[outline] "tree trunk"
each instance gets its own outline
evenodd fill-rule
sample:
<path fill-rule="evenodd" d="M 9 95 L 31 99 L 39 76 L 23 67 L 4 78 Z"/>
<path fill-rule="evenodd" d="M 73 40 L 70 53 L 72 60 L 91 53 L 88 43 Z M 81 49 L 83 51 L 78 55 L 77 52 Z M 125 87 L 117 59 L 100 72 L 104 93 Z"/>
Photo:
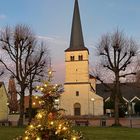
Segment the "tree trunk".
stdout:
<path fill-rule="evenodd" d="M 115 99 L 115 124 L 113 125 L 118 126 L 120 125 L 119 120 L 119 100 L 116 94 Z"/>
<path fill-rule="evenodd" d="M 120 87 L 119 74 L 120 73 L 116 72 L 115 77 L 116 81 L 115 82 L 115 99 L 114 97 L 115 105 L 115 116 L 114 120 L 115 118 L 114 122 L 115 120 L 114 125 L 116 126 L 120 126 L 119 119 L 119 101 L 120 103 L 119 98 L 120 92 L 119 94 L 120 90 Z"/>
<path fill-rule="evenodd" d="M 29 118 L 28 123 L 30 124 L 32 120 L 32 84 L 29 90 L 29 113 L 28 111 L 29 115 Z"/>
<path fill-rule="evenodd" d="M 20 118 L 19 116 L 18 126 L 22 127 L 23 126 L 24 112 L 24 96 L 25 92 L 24 94 L 25 89 L 23 89 L 21 90 L 20 103 Z"/>

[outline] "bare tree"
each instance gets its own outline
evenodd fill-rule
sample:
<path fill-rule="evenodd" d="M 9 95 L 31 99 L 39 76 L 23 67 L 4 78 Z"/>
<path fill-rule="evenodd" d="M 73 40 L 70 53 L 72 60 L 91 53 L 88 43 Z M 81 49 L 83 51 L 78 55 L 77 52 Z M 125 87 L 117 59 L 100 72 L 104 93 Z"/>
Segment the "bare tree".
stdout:
<path fill-rule="evenodd" d="M 135 79 L 136 86 L 139 87 L 140 87 L 140 56 L 138 54 L 137 61 L 138 61 L 137 66 L 137 71 Z"/>
<path fill-rule="evenodd" d="M 114 85 L 113 87 L 108 86 L 100 76 L 100 74 L 95 75 L 97 79 L 98 80 L 106 86 L 111 92 L 112 93 L 111 98 L 114 101 L 115 105 L 115 109 L 114 107 L 115 113 L 115 124 L 113 125 L 120 125 L 119 122 L 119 104 L 122 99 L 122 97 L 120 89 L 120 82 L 121 78 L 125 78 L 127 76 L 137 74 L 133 71 L 131 71 L 128 69 L 130 65 L 134 62 L 135 57 L 137 54 L 137 45 L 135 41 L 131 38 L 126 37 L 123 33 L 117 30 L 113 33 L 104 35 L 99 42 L 98 47 L 98 52 L 101 59 L 100 58 L 101 65 L 105 71 L 102 70 L 101 72 L 109 71 L 109 74 L 114 76 L 113 86 Z M 105 75 L 104 77 L 106 77 Z"/>
<path fill-rule="evenodd" d="M 1 71 L 0 74 L 1 77 L 4 73 L 4 71 Z"/>
<path fill-rule="evenodd" d="M 29 97 L 29 118 L 28 122 L 31 123 L 32 117 L 32 100 L 33 90 L 34 92 L 36 88 L 35 87 L 38 82 L 41 82 L 42 79 L 47 76 L 48 67 L 49 57 L 49 50 L 46 48 L 41 48 L 41 49 L 36 51 L 34 56 L 30 57 L 29 62 L 28 60 L 28 64 L 29 68 L 33 66 L 31 65 L 33 65 L 36 60 L 37 62 L 38 55 L 42 53 L 42 58 L 40 62 L 36 64 L 35 69 L 29 73 L 28 80 Z M 42 46 L 44 46 L 43 43 Z"/>
<path fill-rule="evenodd" d="M 42 61 L 43 55 L 44 52 L 39 53 L 35 61 L 34 60 L 31 66 L 29 66 L 29 63 L 28 63 L 31 57 L 34 56 L 34 49 L 38 46 L 37 41 L 33 33 L 29 27 L 25 25 L 17 25 L 13 28 L 7 27 L 3 30 L 2 29 L 0 40 L 0 45 L 4 51 L 3 55 L 6 55 L 8 58 L 11 65 L 10 67 L 9 64 L 5 61 L 6 60 L 1 58 L 0 61 L 5 67 L 16 79 L 19 85 L 20 89 L 19 93 L 20 97 L 20 116 L 19 120 L 18 125 L 21 126 L 23 125 L 24 107 L 24 103 L 25 89 L 27 88 L 28 84 L 28 76 L 36 69 L 36 65 Z M 13 70 L 11 67 L 11 66 L 13 66 Z"/>

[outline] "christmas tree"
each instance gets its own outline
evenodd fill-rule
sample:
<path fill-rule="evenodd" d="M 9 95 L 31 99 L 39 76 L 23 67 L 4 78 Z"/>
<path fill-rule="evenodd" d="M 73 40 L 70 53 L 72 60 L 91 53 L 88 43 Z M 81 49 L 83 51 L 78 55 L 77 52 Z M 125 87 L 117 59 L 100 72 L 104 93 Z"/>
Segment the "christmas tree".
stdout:
<path fill-rule="evenodd" d="M 38 112 L 31 124 L 27 127 L 24 136 L 20 139 L 23 140 L 82 140 L 84 139 L 81 133 L 82 132 L 78 132 L 72 129 L 72 127 L 71 123 L 67 120 L 63 118 L 59 110 L 55 107 L 55 103 L 56 99 L 59 99 L 60 94 L 59 92 L 61 87 L 60 85 L 52 84 L 49 76 L 49 80 L 42 85 L 41 86 L 37 86 L 37 90 L 41 91 L 42 95 L 43 96 L 36 96 L 36 99 L 38 99 L 38 101 L 41 107 L 38 111 Z M 51 77 L 52 72 L 50 70 L 49 74 Z"/>

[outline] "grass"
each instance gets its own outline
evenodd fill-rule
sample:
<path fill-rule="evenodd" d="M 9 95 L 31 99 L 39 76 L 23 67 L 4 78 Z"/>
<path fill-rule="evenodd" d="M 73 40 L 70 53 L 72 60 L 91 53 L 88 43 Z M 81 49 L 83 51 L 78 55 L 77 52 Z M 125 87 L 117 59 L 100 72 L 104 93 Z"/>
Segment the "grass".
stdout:
<path fill-rule="evenodd" d="M 18 136 L 22 135 L 25 129 L 24 128 L 12 127 L 0 127 L 0 140 L 12 140 Z"/>
<path fill-rule="evenodd" d="M 126 140 L 124 139 L 129 140 L 139 140 L 140 138 L 140 129 L 136 128 L 114 128 L 110 127 L 106 128 L 90 127 L 75 127 L 76 130 L 79 130 L 83 132 L 86 138 L 86 140 Z M 0 140 L 13 140 L 13 138 L 15 138 L 20 135 L 22 135 L 25 129 L 24 128 L 12 127 L 0 127 Z"/>
<path fill-rule="evenodd" d="M 126 140 L 124 139 L 129 140 L 140 140 L 140 129 L 136 128 L 132 128 L 116 127 L 117 128 L 113 127 L 102 128 L 98 127 L 80 127 L 75 129 L 82 131 L 86 137 L 87 140 Z"/>

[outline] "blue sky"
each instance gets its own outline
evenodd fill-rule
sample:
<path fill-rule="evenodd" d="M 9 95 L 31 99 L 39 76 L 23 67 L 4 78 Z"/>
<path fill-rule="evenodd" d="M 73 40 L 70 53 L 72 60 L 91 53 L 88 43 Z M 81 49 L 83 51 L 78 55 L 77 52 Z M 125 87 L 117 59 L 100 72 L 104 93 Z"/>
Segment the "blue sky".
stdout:
<path fill-rule="evenodd" d="M 64 51 L 69 45 L 71 26 L 73 11 L 74 0 L 0 0 L 0 29 L 7 25 L 15 25 L 19 23 L 26 24 L 30 26 L 38 36 L 46 41 L 49 48 L 50 49 L 54 68 L 56 72 L 55 75 L 55 80 L 58 82 L 64 82 Z M 136 40 L 140 42 L 140 0 L 79 0 L 80 11 L 82 24 L 85 43 L 88 48 L 93 51 L 96 44 L 101 35 L 107 32 L 111 32 L 117 28 L 122 30 L 129 36 L 136 38 Z M 94 61 L 97 58 L 93 56 Z"/>

